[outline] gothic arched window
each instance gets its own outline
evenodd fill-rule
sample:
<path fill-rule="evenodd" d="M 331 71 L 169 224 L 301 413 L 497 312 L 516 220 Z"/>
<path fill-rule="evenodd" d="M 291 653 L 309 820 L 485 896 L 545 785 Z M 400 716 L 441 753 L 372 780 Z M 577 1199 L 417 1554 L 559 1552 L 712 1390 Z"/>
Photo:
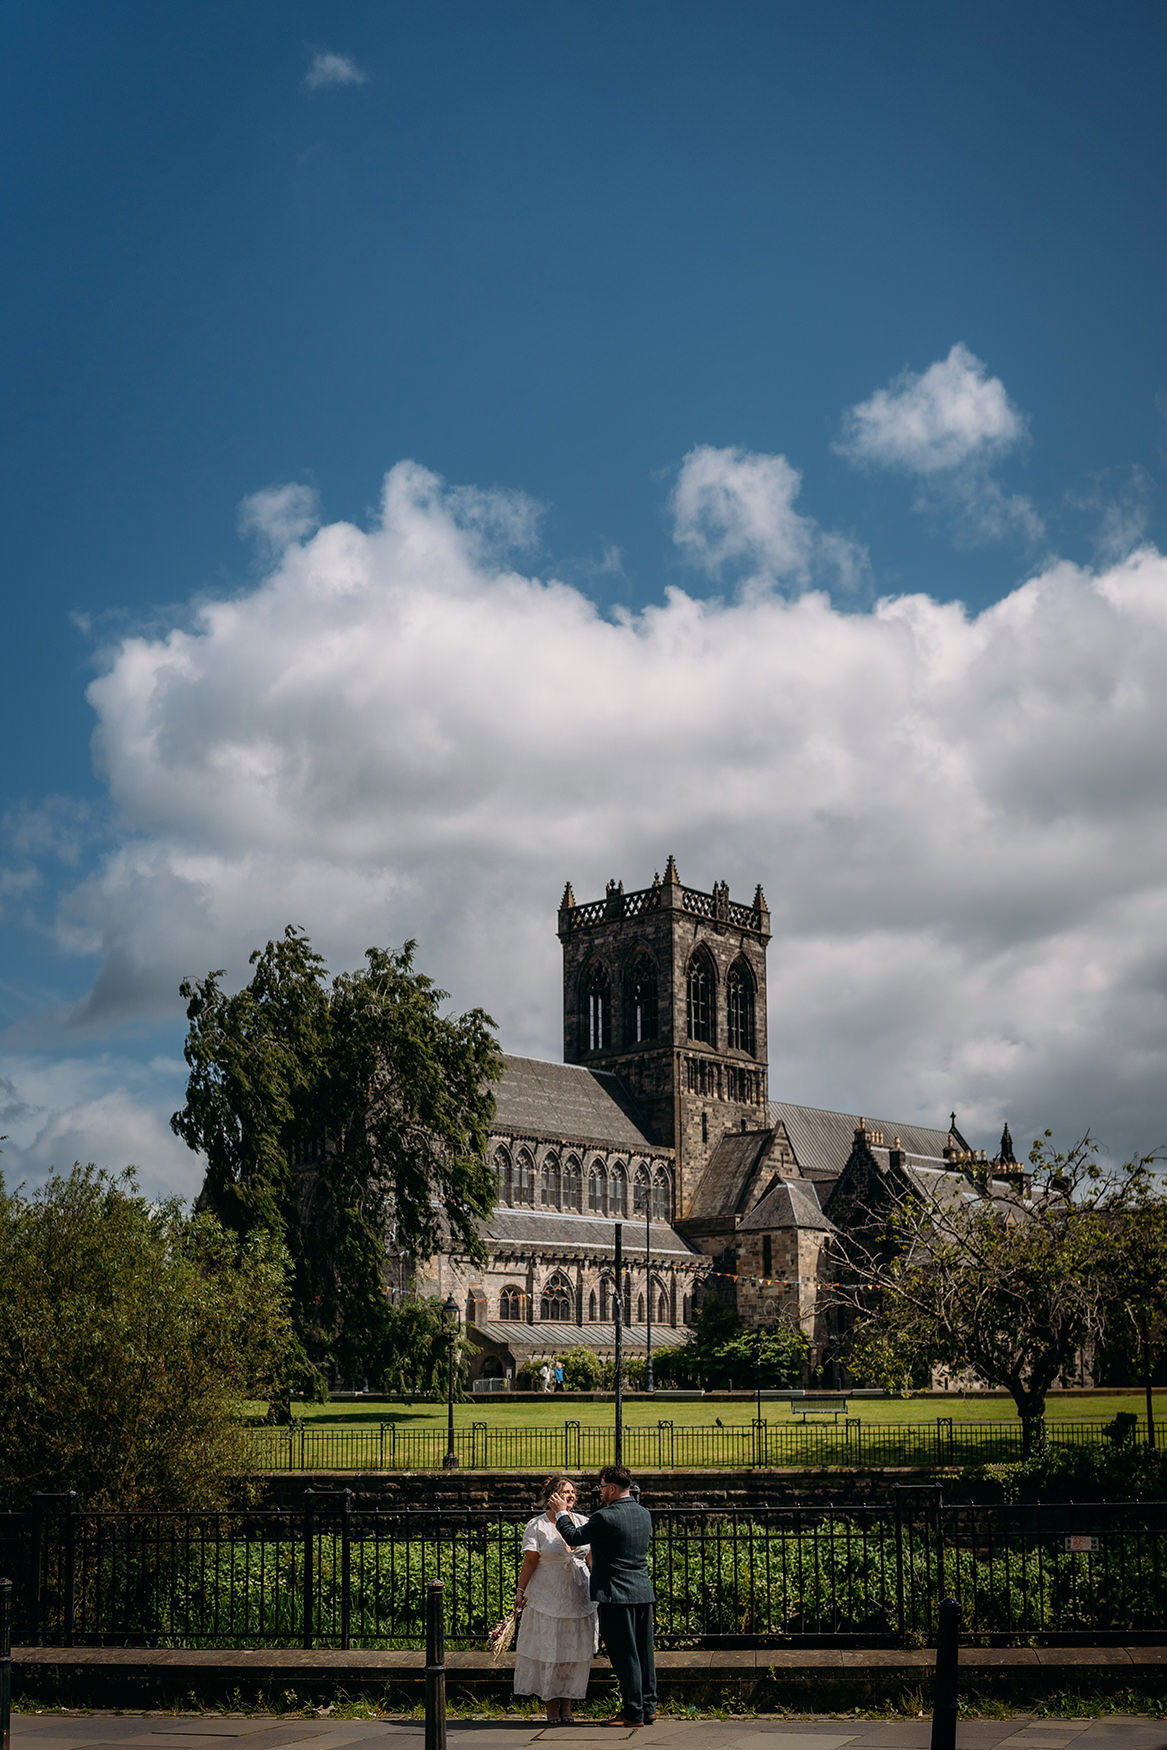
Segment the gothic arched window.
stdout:
<path fill-rule="evenodd" d="M 591 1290 L 589 1296 L 589 1313 L 588 1311 L 589 1322 L 595 1323 L 597 1319 L 597 1299 L 595 1291 Z"/>
<path fill-rule="evenodd" d="M 648 1169 L 641 1165 L 636 1172 L 634 1186 L 633 1213 L 640 1215 L 648 1214 L 650 1210 L 651 1187 Z M 655 1216 L 655 1208 L 651 1211 Z"/>
<path fill-rule="evenodd" d="M 523 1148 L 516 1159 L 514 1171 L 514 1196 L 513 1201 L 517 1204 L 534 1204 L 534 1162 L 529 1152 Z"/>
<path fill-rule="evenodd" d="M 727 994 L 728 1044 L 731 1049 L 737 1049 L 753 1054 L 755 1050 L 755 987 L 753 975 L 746 962 L 739 958 L 730 969 L 726 982 Z"/>
<path fill-rule="evenodd" d="M 715 1044 L 714 1019 L 714 997 L 715 975 L 708 956 L 699 950 L 690 957 L 686 976 L 688 1037 L 693 1040 Z"/>
<path fill-rule="evenodd" d="M 598 1161 L 594 1161 L 589 1172 L 588 1191 L 588 1206 L 590 1213 L 605 1214 L 606 1179 L 602 1164 Z"/>
<path fill-rule="evenodd" d="M 625 1171 L 622 1165 L 618 1163 L 611 1169 L 608 1192 L 608 1214 L 621 1219 L 627 1215 L 627 1181 Z"/>
<path fill-rule="evenodd" d="M 509 1152 L 504 1148 L 499 1148 L 494 1157 L 494 1165 L 498 1182 L 498 1198 L 501 1203 L 510 1204 L 513 1199 L 512 1166 Z"/>
<path fill-rule="evenodd" d="M 581 1170 L 579 1160 L 570 1156 L 563 1168 L 563 1205 L 566 1210 L 581 1210 Z"/>
<path fill-rule="evenodd" d="M 561 1272 L 557 1272 L 547 1283 L 543 1290 L 540 1309 L 540 1317 L 543 1322 L 570 1322 L 574 1316 L 574 1295 L 570 1282 Z"/>
<path fill-rule="evenodd" d="M 613 1283 L 611 1278 L 605 1277 L 601 1280 L 600 1301 L 600 1316 L 601 1322 L 608 1322 L 612 1317 Z"/>
<path fill-rule="evenodd" d="M 657 1322 L 663 1325 L 670 1320 L 670 1309 L 668 1297 L 663 1290 L 659 1292 L 657 1303 Z"/>
<path fill-rule="evenodd" d="M 541 1171 L 541 1204 L 546 1207 L 558 1207 L 560 1202 L 560 1170 L 558 1156 L 550 1155 L 545 1159 Z"/>
<path fill-rule="evenodd" d="M 624 979 L 625 1001 L 625 1047 L 654 1040 L 658 1034 L 658 988 L 656 966 L 646 951 L 640 949 L 632 959 L 625 971 Z"/>
<path fill-rule="evenodd" d="M 645 1323 L 645 1300 L 643 1295 L 639 1295 L 637 1301 L 637 1308 L 636 1319 L 638 1323 Z"/>
<path fill-rule="evenodd" d="M 611 1006 L 610 983 L 607 973 L 602 966 L 594 964 L 585 975 L 584 988 L 584 1013 L 586 1047 L 590 1052 L 608 1048 L 611 1043 Z"/>
<path fill-rule="evenodd" d="M 653 1219 L 666 1222 L 671 1219 L 672 1213 L 671 1185 L 668 1173 L 661 1167 L 654 1175 L 652 1190 L 652 1213 Z"/>
<path fill-rule="evenodd" d="M 524 1317 L 524 1308 L 525 1294 L 521 1288 L 514 1284 L 505 1286 L 500 1294 L 499 1311 L 500 1319 L 504 1321 L 522 1321 Z"/>

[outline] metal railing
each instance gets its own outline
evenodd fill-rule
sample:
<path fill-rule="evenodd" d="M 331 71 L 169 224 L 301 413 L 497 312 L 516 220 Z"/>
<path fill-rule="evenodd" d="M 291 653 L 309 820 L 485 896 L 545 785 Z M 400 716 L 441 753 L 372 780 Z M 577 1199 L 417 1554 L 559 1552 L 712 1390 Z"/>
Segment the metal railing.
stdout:
<path fill-rule="evenodd" d="M 1036 1641 L 1148 1642 L 1160 1639 L 1167 1606 L 1167 1503 L 1005 1507 L 945 1506 L 936 1488 L 897 1490 L 895 1508 L 656 1511 L 650 1561 L 657 1601 L 657 1633 L 660 1646 L 919 1644 L 933 1633 L 938 1600 L 950 1592 L 960 1599 L 963 1639 L 984 1644 Z M 347 1491 L 307 1492 L 300 1512 L 93 1514 L 44 1501 L 29 1514 L 0 1516 L 0 1533 L 20 1555 L 14 1575 L 16 1640 L 53 1645 L 422 1647 L 428 1587 L 444 1582 L 445 1635 L 454 1646 L 478 1647 L 509 1606 L 521 1558 L 522 1523 L 495 1513 L 427 1510 L 364 1511 Z"/>
<path fill-rule="evenodd" d="M 1004 1462 L 1022 1457 L 1021 1422 L 956 1422 L 950 1418 L 915 1424 L 884 1424 L 848 1417 L 833 1424 L 764 1421 L 725 1426 L 690 1426 L 663 1419 L 651 1424 L 623 1426 L 623 1462 L 640 1469 L 860 1467 L 910 1467 Z M 446 1430 L 435 1427 L 414 1428 L 391 1420 L 359 1428 L 300 1419 L 285 1429 L 252 1429 L 249 1439 L 256 1468 L 271 1472 L 439 1470 L 446 1452 Z M 587 1426 L 576 1420 L 539 1427 L 492 1426 L 484 1419 L 455 1430 L 455 1448 L 461 1469 L 512 1470 L 598 1467 L 613 1460 L 612 1428 Z M 1105 1441 L 1106 1420 L 1046 1421 L 1046 1440 L 1049 1445 L 1095 1445 Z"/>

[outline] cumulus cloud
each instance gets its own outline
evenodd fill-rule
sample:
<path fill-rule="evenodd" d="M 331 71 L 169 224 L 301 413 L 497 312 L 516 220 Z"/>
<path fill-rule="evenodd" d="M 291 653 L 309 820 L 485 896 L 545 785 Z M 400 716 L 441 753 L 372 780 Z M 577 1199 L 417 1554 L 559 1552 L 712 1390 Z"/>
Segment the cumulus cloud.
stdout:
<path fill-rule="evenodd" d="M 775 914 L 770 962 L 771 1088 L 775 1096 L 937 1122 L 955 1105 L 967 1132 L 990 1145 L 1005 1114 L 1020 1137 L 1050 1121 L 1065 1131 L 1091 1125 L 1118 1150 L 1162 1140 L 1167 821 L 1161 748 L 1167 740 L 1167 561 L 1147 547 L 1100 571 L 1053 563 L 978 616 L 920 595 L 841 613 L 822 592 L 748 591 L 720 603 L 673 590 L 661 604 L 608 618 L 579 590 L 517 570 L 499 549 L 530 525 L 521 502 L 452 490 L 414 463 L 391 470 L 373 527 L 334 523 L 286 549 L 250 594 L 201 603 L 189 627 L 123 640 L 92 687 L 97 755 L 124 827 L 116 848 L 68 897 L 59 925 L 63 945 L 100 956 L 100 973 L 73 1021 L 80 1030 L 179 1015 L 178 980 L 218 965 L 242 981 L 248 951 L 292 922 L 306 926 L 334 968 L 356 964 L 367 945 L 419 937 L 421 961 L 464 1006 L 479 1002 L 498 1017 L 507 1048 L 554 1056 L 560 1051 L 559 956 L 553 914 L 566 877 L 580 899 L 599 895 L 609 874 L 645 886 L 672 849 L 687 883 L 707 889 L 719 877 L 746 898 L 761 879 Z M 715 562 L 733 514 L 703 510 L 708 482 L 737 477 L 754 548 L 776 569 L 785 549 L 764 505 L 794 496 L 788 476 L 738 455 L 685 474 L 677 538 L 695 529 Z"/>
<path fill-rule="evenodd" d="M 304 79 L 304 86 L 310 91 L 328 88 L 339 88 L 364 85 L 368 80 L 368 76 L 351 56 L 335 52 L 315 51 Z"/>
<path fill-rule="evenodd" d="M 684 458 L 672 497 L 673 529 L 676 542 L 691 560 L 715 577 L 731 566 L 748 568 L 759 581 L 791 582 L 805 587 L 813 581 L 839 581 L 847 587 L 855 582 L 865 566 L 865 555 L 859 547 L 839 535 L 822 530 L 814 519 L 795 510 L 794 503 L 801 489 L 801 474 L 781 455 L 753 453 L 736 447 L 697 446 Z"/>
<path fill-rule="evenodd" d="M 1042 522 L 1026 497 L 1007 494 L 990 474 L 989 467 L 1023 442 L 1027 434 L 1025 418 L 1010 399 L 1000 378 L 988 376 L 986 366 L 962 343 L 955 344 L 945 359 L 936 361 L 920 374 L 905 369 L 891 384 L 846 411 L 835 450 L 859 466 L 890 469 L 916 477 L 924 484 L 916 508 L 943 508 L 953 512 L 959 533 L 967 540 L 998 540 L 1014 532 L 1031 541 L 1041 536 Z"/>

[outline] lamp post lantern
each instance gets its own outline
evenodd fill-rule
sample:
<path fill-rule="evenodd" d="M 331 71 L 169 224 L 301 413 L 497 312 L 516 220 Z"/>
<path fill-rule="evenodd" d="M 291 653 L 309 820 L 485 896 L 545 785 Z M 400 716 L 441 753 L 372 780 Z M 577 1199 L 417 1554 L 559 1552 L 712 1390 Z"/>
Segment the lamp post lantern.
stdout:
<path fill-rule="evenodd" d="M 453 1397 L 454 1381 L 454 1357 L 457 1344 L 460 1322 L 459 1308 L 451 1292 L 442 1308 L 448 1343 L 448 1371 L 447 1388 L 448 1434 L 447 1450 L 443 1463 L 443 1469 L 452 1470 L 459 1468 L 459 1459 L 455 1449 Z"/>

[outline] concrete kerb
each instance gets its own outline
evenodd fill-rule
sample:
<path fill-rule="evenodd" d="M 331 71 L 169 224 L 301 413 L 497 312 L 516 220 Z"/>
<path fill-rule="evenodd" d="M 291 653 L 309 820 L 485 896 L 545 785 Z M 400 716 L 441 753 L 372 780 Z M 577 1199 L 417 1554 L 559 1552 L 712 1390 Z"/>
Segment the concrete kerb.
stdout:
<path fill-rule="evenodd" d="M 409 1712 L 422 1701 L 424 1657 L 416 1651 L 256 1649 L 23 1648 L 13 1650 L 13 1694 L 64 1705 L 140 1709 L 190 1704 L 263 1706 L 368 1699 L 387 1711 Z M 733 1708 L 749 1712 L 832 1711 L 929 1706 L 936 1652 L 926 1649 L 698 1649 L 657 1655 L 662 1707 Z M 1059 1694 L 1122 1690 L 1167 1697 L 1167 1647 L 961 1649 L 961 1694 L 1024 1709 Z M 503 1708 L 512 1699 L 513 1661 L 475 1652 L 451 1652 L 446 1656 L 450 1705 Z M 596 1660 L 589 1695 L 601 1701 L 613 1687 L 607 1660 Z"/>

